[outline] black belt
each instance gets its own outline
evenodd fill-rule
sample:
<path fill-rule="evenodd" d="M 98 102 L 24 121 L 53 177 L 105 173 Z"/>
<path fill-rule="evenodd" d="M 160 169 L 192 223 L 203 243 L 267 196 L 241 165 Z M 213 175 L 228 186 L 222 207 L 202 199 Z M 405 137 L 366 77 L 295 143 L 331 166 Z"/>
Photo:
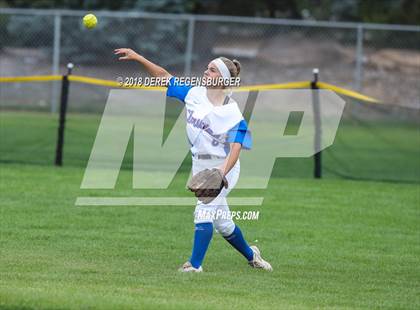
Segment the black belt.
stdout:
<path fill-rule="evenodd" d="M 221 159 L 225 159 L 225 157 L 218 156 L 214 155 L 206 154 L 197 154 L 192 156 L 194 157 L 194 158 L 202 160 Z"/>

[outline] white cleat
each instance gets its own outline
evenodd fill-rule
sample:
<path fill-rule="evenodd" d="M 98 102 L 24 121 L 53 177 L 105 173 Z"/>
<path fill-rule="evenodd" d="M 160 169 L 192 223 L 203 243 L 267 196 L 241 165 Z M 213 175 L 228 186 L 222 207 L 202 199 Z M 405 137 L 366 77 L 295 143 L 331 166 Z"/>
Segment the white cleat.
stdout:
<path fill-rule="evenodd" d="M 184 263 L 182 267 L 177 270 L 180 272 L 202 272 L 203 270 L 201 266 L 198 268 L 194 268 L 188 260 L 186 263 Z"/>
<path fill-rule="evenodd" d="M 273 269 L 271 265 L 261 257 L 261 254 L 259 250 L 256 246 L 250 246 L 254 254 L 253 260 L 248 263 L 251 267 L 255 268 L 262 269 L 269 271 L 272 271 Z"/>

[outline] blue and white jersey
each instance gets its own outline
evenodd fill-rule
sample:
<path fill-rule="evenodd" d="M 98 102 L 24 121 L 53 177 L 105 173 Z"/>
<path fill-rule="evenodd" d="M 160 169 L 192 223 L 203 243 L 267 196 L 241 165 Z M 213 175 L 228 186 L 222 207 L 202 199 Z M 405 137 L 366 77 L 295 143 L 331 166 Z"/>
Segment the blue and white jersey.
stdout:
<path fill-rule="evenodd" d="M 185 103 L 186 113 L 186 127 L 187 135 L 191 148 L 192 155 L 201 154 L 208 154 L 222 157 L 226 157 L 230 151 L 230 147 L 229 143 L 234 142 L 241 143 L 243 149 L 250 149 L 252 145 L 251 135 L 247 125 L 237 104 L 231 97 L 229 103 L 221 106 L 214 106 L 209 100 L 207 96 L 207 88 L 203 86 L 176 85 L 175 77 L 171 77 L 167 91 L 167 96 L 176 98 Z"/>

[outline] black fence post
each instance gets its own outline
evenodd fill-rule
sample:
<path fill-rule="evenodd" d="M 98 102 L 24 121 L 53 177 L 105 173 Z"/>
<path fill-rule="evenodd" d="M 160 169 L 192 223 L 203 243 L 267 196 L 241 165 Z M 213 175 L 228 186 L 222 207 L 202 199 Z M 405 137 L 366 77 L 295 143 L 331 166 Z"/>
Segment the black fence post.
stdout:
<path fill-rule="evenodd" d="M 314 140 L 314 147 L 315 151 L 314 160 L 314 178 L 318 179 L 322 177 L 322 163 L 321 142 L 322 136 L 320 108 L 319 95 L 317 89 L 319 89 L 317 84 L 319 76 L 318 77 L 319 71 L 316 67 L 313 70 L 313 79 L 311 83 L 312 94 L 312 100 L 314 116 L 314 125 L 315 129 Z"/>
<path fill-rule="evenodd" d="M 72 63 L 67 63 L 67 74 L 63 76 L 62 80 L 61 95 L 58 130 L 56 150 L 55 159 L 55 166 L 62 166 L 64 138 L 65 126 L 66 115 L 68 99 L 69 85 L 69 81 L 68 77 L 71 73 L 74 66 Z"/>

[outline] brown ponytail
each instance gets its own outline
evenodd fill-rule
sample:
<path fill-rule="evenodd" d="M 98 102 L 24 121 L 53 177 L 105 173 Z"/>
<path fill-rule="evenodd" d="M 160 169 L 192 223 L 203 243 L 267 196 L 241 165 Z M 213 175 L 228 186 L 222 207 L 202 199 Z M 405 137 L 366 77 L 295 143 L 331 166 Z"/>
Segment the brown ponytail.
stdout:
<path fill-rule="evenodd" d="M 225 64 L 229 70 L 231 77 L 238 77 L 241 70 L 241 65 L 239 61 L 235 59 L 231 60 L 225 57 L 220 57 Z"/>
<path fill-rule="evenodd" d="M 239 61 L 235 59 L 232 60 L 232 61 L 236 68 L 237 72 L 237 76 L 239 76 L 241 69 L 241 65 Z"/>

